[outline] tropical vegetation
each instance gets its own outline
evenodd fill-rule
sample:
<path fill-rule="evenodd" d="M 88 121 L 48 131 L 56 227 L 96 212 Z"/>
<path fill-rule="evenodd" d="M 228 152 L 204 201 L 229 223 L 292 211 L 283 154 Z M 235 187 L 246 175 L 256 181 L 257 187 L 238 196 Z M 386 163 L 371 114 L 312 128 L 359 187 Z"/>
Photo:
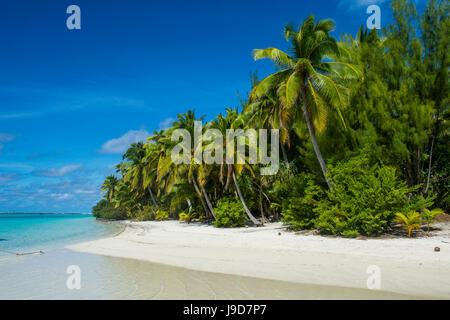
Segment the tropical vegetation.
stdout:
<path fill-rule="evenodd" d="M 247 224 L 260 226 L 270 221 L 280 221 L 293 230 L 315 229 L 324 234 L 342 235 L 346 237 L 373 236 L 388 232 L 398 224 L 406 228 L 409 236 L 423 221 L 430 225 L 438 213 L 448 212 L 450 205 L 449 186 L 450 150 L 449 127 L 449 55 L 450 25 L 448 0 L 429 0 L 420 16 L 413 1 L 393 0 L 391 4 L 393 23 L 379 31 L 360 28 L 356 35 L 344 34 L 338 39 L 333 37 L 334 23 L 331 19 L 318 20 L 313 16 L 308 16 L 299 27 L 289 23 L 283 30 L 288 45 L 286 49 L 270 48 L 253 50 L 254 60 L 271 59 L 277 71 L 261 80 L 256 73 L 250 75 L 251 90 L 237 107 L 229 108 L 210 121 L 190 110 L 179 115 L 168 129 L 156 131 L 145 141 L 132 144 L 123 156 L 123 161 L 117 165 L 115 174 L 107 177 L 101 187 L 105 198 L 92 210 L 97 217 L 118 219 L 161 220 L 169 218 L 189 222 L 196 220 L 219 227 L 235 227 Z M 179 128 L 191 135 L 190 154 L 211 149 L 210 140 L 206 135 L 207 130 L 214 129 L 225 137 L 228 129 L 278 129 L 281 159 L 278 171 L 272 175 L 262 175 L 263 164 L 253 164 L 247 157 L 237 164 L 229 164 L 224 153 L 222 163 L 208 164 L 195 161 L 176 163 L 171 156 L 177 141 L 172 141 L 172 134 Z M 203 144 L 197 146 L 194 140 L 198 120 L 202 123 Z"/>

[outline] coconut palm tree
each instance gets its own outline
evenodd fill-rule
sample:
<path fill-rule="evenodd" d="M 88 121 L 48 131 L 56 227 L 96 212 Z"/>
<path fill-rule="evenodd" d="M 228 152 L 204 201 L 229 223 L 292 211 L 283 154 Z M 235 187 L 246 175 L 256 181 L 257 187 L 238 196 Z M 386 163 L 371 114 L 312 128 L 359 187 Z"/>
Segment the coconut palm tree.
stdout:
<path fill-rule="evenodd" d="M 117 208 L 121 207 L 126 209 L 129 216 L 132 216 L 136 209 L 139 209 L 139 204 L 136 200 L 136 194 L 132 190 L 130 182 L 127 182 L 122 179 L 119 179 L 114 196 L 111 201 L 115 206 Z"/>
<path fill-rule="evenodd" d="M 160 160 L 158 164 L 158 180 L 165 179 L 166 191 L 169 191 L 172 186 L 178 181 L 183 179 L 193 185 L 195 191 L 202 205 L 206 215 L 215 218 L 214 210 L 207 192 L 204 187 L 206 180 L 205 170 L 207 170 L 206 166 L 195 163 L 192 156 L 190 164 L 175 164 L 171 156 L 171 148 L 177 143 L 171 142 L 171 134 L 174 130 L 181 129 L 187 130 L 189 132 L 191 139 L 191 155 L 193 155 L 195 150 L 194 149 L 196 145 L 194 141 L 195 122 L 203 120 L 204 116 L 197 119 L 193 110 L 188 110 L 188 113 L 178 114 L 177 116 L 177 120 L 173 123 L 171 128 L 166 132 L 166 137 L 160 140 L 160 145 L 163 145 Z"/>
<path fill-rule="evenodd" d="M 105 193 L 106 191 L 106 195 L 105 196 L 107 200 L 111 201 L 114 196 L 118 183 L 118 179 L 115 175 L 111 175 L 107 177 L 106 178 L 101 187 L 102 189 L 101 188 L 102 193 Z"/>
<path fill-rule="evenodd" d="M 248 217 L 255 225 L 259 225 L 260 223 L 253 215 L 247 206 L 239 185 L 236 174 L 241 175 L 244 169 L 248 169 L 252 175 L 253 173 L 251 166 L 245 158 L 245 164 L 230 164 L 226 163 L 226 152 L 223 152 L 223 160 L 221 161 L 219 178 L 223 185 L 225 190 L 227 189 L 232 179 L 237 193 L 240 200 Z M 224 117 L 221 113 L 211 122 L 208 128 L 219 130 L 223 137 L 227 137 L 227 129 L 240 129 L 244 128 L 245 121 L 235 109 L 226 108 L 227 113 Z M 224 138 L 222 146 L 223 150 L 227 150 L 227 142 Z M 224 181 L 225 171 L 227 172 L 226 175 L 226 182 Z M 211 145 L 207 145 L 206 148 L 211 147 Z"/>
<path fill-rule="evenodd" d="M 264 129 L 276 129 L 280 131 L 279 140 L 280 138 L 280 145 L 284 161 L 285 161 L 288 167 L 289 163 L 284 145 L 290 146 L 290 138 L 289 134 L 291 129 L 291 120 L 292 116 L 290 108 L 288 108 L 279 101 L 276 94 L 269 94 L 247 104 L 244 108 L 242 116 L 246 118 L 246 122 L 248 127 Z"/>
<path fill-rule="evenodd" d="M 301 108 L 304 120 L 306 122 L 314 150 L 321 168 L 330 190 L 334 190 L 327 176 L 327 168 L 316 139 L 316 131 L 322 131 L 326 125 L 329 110 L 336 111 L 345 126 L 341 111 L 347 103 L 347 91 L 343 83 L 353 77 L 359 76 L 360 72 L 356 67 L 348 63 L 337 60 L 340 55 L 340 51 L 337 41 L 329 34 L 334 28 L 334 21 L 326 19 L 315 22 L 314 16 L 310 15 L 296 32 L 291 25 L 285 26 L 284 33 L 286 40 L 290 42 L 290 55 L 277 48 L 255 49 L 253 54 L 255 59 L 270 58 L 280 70 L 264 79 L 252 90 L 251 99 L 255 100 L 276 90 L 280 102 L 289 108 Z"/>
<path fill-rule="evenodd" d="M 131 183 L 132 189 L 138 194 L 143 194 L 145 191 L 143 187 L 143 183 L 146 167 L 146 160 L 145 162 L 146 152 L 143 142 L 138 142 L 132 144 L 127 150 L 122 159 L 127 161 L 125 162 L 126 168 L 126 172 L 124 176 L 124 180 Z"/>
<path fill-rule="evenodd" d="M 426 209 L 425 208 L 422 214 L 423 218 L 427 224 L 427 229 L 430 233 L 431 225 L 439 214 L 444 214 L 444 211 L 441 209 L 437 208 L 432 210 Z"/>
<path fill-rule="evenodd" d="M 415 211 L 410 211 L 406 214 L 400 213 L 396 213 L 396 219 L 393 221 L 399 223 L 402 227 L 406 229 L 408 233 L 408 237 L 411 237 L 413 229 L 418 229 L 420 226 L 421 219 L 419 213 Z"/>

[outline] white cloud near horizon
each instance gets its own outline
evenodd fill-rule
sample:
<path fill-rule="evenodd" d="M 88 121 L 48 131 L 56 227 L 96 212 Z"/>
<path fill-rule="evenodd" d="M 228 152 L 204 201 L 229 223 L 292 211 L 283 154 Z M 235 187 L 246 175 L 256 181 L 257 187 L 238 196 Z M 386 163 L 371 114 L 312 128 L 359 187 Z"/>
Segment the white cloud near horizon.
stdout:
<path fill-rule="evenodd" d="M 60 169 L 53 168 L 46 170 L 38 170 L 34 172 L 35 175 L 43 177 L 62 177 L 66 175 L 79 169 L 82 165 L 83 164 L 71 164 L 73 165 L 69 165 L 59 168 Z"/>
<path fill-rule="evenodd" d="M 1 173 L 0 171 L 0 186 L 4 184 L 5 183 L 16 180 L 20 177 L 18 174 L 14 173 Z"/>
<path fill-rule="evenodd" d="M 144 129 L 138 130 L 131 130 L 126 133 L 118 138 L 112 139 L 104 143 L 98 153 L 105 154 L 123 154 L 128 148 L 131 144 L 140 141 L 145 142 L 147 137 L 151 135 Z"/>
<path fill-rule="evenodd" d="M 67 193 L 53 193 L 49 195 L 52 198 L 58 201 L 65 200 L 67 200 L 73 197 L 71 194 Z"/>
<path fill-rule="evenodd" d="M 15 139 L 16 136 L 12 134 L 0 133 L 0 153 L 1 153 L 4 147 L 4 143 L 6 143 L 10 142 Z"/>

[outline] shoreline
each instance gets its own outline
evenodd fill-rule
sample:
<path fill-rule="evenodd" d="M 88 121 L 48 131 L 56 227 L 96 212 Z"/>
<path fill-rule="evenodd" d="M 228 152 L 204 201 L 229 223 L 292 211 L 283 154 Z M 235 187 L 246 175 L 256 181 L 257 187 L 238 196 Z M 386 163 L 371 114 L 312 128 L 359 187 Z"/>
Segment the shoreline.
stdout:
<path fill-rule="evenodd" d="M 450 299 L 450 239 L 447 224 L 442 224 L 442 230 L 433 236 L 420 238 L 364 239 L 349 239 L 289 233 L 281 223 L 271 223 L 259 228 L 218 229 L 212 226 L 195 223 L 188 224 L 175 221 L 165 221 L 161 222 L 149 221 L 141 222 L 121 221 L 116 223 L 125 226 L 124 230 L 115 236 L 68 246 L 71 250 L 107 256 L 134 259 L 200 271 L 228 274 L 296 283 L 333 286 L 349 288 L 367 289 L 368 267 L 374 265 L 379 267 L 381 272 L 381 290 L 385 291 L 413 296 Z M 436 246 L 441 248 L 440 252 L 433 251 Z"/>

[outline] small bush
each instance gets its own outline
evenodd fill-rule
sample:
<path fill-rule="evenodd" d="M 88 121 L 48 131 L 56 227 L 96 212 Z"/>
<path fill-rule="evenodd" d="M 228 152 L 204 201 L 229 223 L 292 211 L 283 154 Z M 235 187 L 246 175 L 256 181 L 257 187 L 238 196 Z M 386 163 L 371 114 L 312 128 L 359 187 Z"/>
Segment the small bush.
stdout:
<path fill-rule="evenodd" d="M 197 212 L 193 211 L 188 211 L 190 212 L 184 212 L 180 213 L 179 217 L 179 221 L 185 221 L 189 224 L 193 219 L 197 218 L 198 215 Z"/>
<path fill-rule="evenodd" d="M 405 214 L 404 214 L 400 212 L 396 213 L 396 218 L 394 221 L 400 224 L 403 228 L 407 230 L 408 234 L 408 237 L 411 237 L 412 233 L 413 230 L 418 229 L 420 228 L 421 220 L 420 214 L 417 212 L 412 210 Z"/>
<path fill-rule="evenodd" d="M 218 201 L 217 206 L 214 211 L 215 211 L 216 220 L 212 223 L 216 227 L 222 228 L 226 228 L 239 227 L 245 225 L 246 219 L 244 213 L 244 209 L 241 203 L 237 200 L 231 197 L 227 197 Z"/>
<path fill-rule="evenodd" d="M 155 210 L 150 206 L 144 206 L 142 211 L 138 214 L 136 215 L 136 219 L 142 221 L 151 221 L 155 220 L 156 214 L 155 215 Z"/>
<path fill-rule="evenodd" d="M 347 230 L 343 232 L 342 231 L 342 236 L 346 238 L 355 238 L 359 236 L 359 233 L 357 231 L 351 230 Z"/>
<path fill-rule="evenodd" d="M 432 199 L 419 196 L 411 196 L 418 187 L 407 187 L 406 183 L 397 178 L 395 170 L 390 167 L 376 166 L 370 166 L 368 160 L 362 156 L 358 156 L 334 166 L 329 166 L 329 173 L 334 189 L 327 192 L 327 197 L 318 202 L 314 210 L 318 216 L 315 222 L 315 227 L 325 234 L 337 234 L 346 235 L 359 233 L 368 236 L 376 235 L 388 230 L 396 216 L 396 212 L 407 212 L 411 210 L 419 210 L 432 205 Z"/>
<path fill-rule="evenodd" d="M 156 220 L 160 221 L 168 219 L 169 215 L 169 213 L 167 211 L 159 209 L 159 210 L 156 211 L 155 221 Z"/>
<path fill-rule="evenodd" d="M 423 219 L 427 224 L 427 229 L 430 233 L 431 225 L 439 214 L 444 214 L 444 211 L 441 209 L 437 208 L 432 210 L 426 209 L 424 210 L 422 214 Z"/>
<path fill-rule="evenodd" d="M 311 229 L 314 225 L 317 214 L 314 209 L 318 201 L 325 194 L 319 186 L 315 185 L 312 179 L 307 176 L 297 176 L 288 184 L 291 188 L 292 192 L 288 198 L 283 201 L 283 206 L 282 214 L 283 216 L 282 221 L 290 227 L 291 229 L 296 230 Z"/>
<path fill-rule="evenodd" d="M 115 206 L 110 202 L 104 199 L 100 201 L 93 207 L 92 212 L 93 216 L 98 219 L 117 220 L 123 220 L 128 219 L 127 212 L 127 210 L 123 208 L 115 208 Z"/>

